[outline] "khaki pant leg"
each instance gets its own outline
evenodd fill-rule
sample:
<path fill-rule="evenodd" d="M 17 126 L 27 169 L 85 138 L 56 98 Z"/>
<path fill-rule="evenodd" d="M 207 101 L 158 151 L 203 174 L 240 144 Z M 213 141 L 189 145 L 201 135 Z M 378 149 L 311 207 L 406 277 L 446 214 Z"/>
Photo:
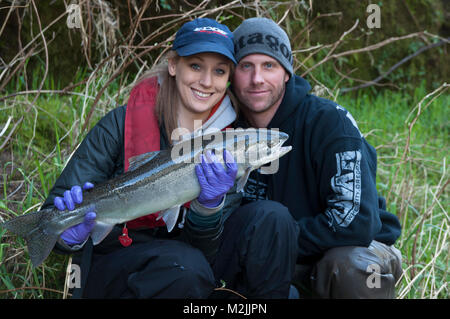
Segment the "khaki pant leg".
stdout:
<path fill-rule="evenodd" d="M 369 298 L 390 299 L 395 298 L 395 284 L 402 274 L 401 263 L 401 255 L 399 250 L 392 246 L 388 246 L 374 240 L 369 247 L 347 246 L 334 248 L 329 250 L 325 254 L 313 268 L 311 275 L 311 285 L 315 295 L 320 298 L 346 298 L 350 299 L 363 298 Z"/>

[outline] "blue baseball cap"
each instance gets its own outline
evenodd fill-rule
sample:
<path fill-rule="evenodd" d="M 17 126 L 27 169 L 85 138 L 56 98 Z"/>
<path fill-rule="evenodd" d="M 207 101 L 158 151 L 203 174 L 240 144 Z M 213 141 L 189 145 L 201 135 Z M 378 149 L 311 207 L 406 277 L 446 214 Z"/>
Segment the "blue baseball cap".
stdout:
<path fill-rule="evenodd" d="M 186 23 L 177 31 L 173 45 L 173 49 L 181 56 L 188 56 L 205 52 L 213 52 L 221 54 L 227 57 L 235 64 L 237 64 L 234 54 L 233 34 L 226 26 L 208 18 L 198 18 L 194 20 Z"/>

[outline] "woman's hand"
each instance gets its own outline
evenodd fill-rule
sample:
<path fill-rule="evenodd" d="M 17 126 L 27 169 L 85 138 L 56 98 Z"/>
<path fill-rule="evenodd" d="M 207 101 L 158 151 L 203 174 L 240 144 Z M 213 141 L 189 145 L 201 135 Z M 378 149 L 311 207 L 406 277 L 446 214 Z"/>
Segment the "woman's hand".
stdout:
<path fill-rule="evenodd" d="M 74 245 L 82 243 L 87 239 L 95 224 L 96 212 L 88 212 L 85 216 L 83 222 L 67 229 L 60 236 L 66 244 L 70 245 Z M 72 187 L 71 190 L 64 191 L 64 197 L 55 197 L 54 204 L 57 209 L 62 211 L 66 209 L 71 210 L 75 210 L 75 204 L 81 204 L 83 200 L 82 192 L 85 190 L 91 189 L 95 186 L 91 183 L 87 181 L 83 186 L 83 188 L 77 185 Z"/>
<path fill-rule="evenodd" d="M 230 152 L 225 149 L 223 155 L 226 170 L 223 166 L 217 159 L 215 155 L 208 151 L 205 156 L 201 155 L 202 162 L 195 167 L 198 180 L 200 184 L 201 190 L 197 201 L 204 206 L 210 208 L 217 207 L 222 201 L 224 196 L 234 185 L 238 169 L 238 166 Z"/>

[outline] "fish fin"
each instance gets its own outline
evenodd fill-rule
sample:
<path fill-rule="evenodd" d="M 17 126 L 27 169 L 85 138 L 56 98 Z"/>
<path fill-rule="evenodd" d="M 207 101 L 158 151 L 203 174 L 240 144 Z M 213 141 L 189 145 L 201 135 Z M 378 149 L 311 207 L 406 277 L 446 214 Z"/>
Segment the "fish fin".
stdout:
<path fill-rule="evenodd" d="M 102 222 L 96 221 L 95 225 L 92 231 L 90 236 L 91 236 L 94 246 L 95 245 L 99 244 L 111 231 L 115 225 Z"/>
<path fill-rule="evenodd" d="M 178 219 L 180 208 L 181 205 L 177 205 L 160 212 L 160 216 L 164 221 L 168 230 L 168 233 L 172 231 Z"/>
<path fill-rule="evenodd" d="M 51 223 L 52 219 L 58 214 L 57 210 L 51 208 L 25 214 L 12 219 L 1 224 L 2 227 L 22 237 L 26 240 L 29 254 L 33 267 L 38 267 L 48 256 L 52 250 L 59 236 L 59 233 L 56 226 Z"/>
<path fill-rule="evenodd" d="M 273 169 L 271 169 L 272 162 L 270 162 L 260 167 L 258 172 L 261 174 L 266 175 L 273 174 Z M 277 162 L 273 162 L 275 163 L 276 166 L 277 164 Z"/>
<path fill-rule="evenodd" d="M 250 167 L 246 168 L 244 174 L 238 179 L 237 184 L 236 192 L 243 192 L 244 187 L 247 182 L 248 179 L 251 171 L 253 170 L 251 169 L 253 168 Z"/>
<path fill-rule="evenodd" d="M 150 152 L 131 157 L 130 159 L 129 157 L 129 166 L 128 171 L 132 171 L 136 169 L 153 159 L 160 151 L 153 151 L 155 152 Z"/>

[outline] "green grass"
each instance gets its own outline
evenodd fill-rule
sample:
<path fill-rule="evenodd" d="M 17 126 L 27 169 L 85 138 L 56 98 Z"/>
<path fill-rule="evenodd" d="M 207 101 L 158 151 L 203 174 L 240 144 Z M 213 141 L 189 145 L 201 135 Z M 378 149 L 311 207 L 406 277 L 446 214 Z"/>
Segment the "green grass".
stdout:
<path fill-rule="evenodd" d="M 0 133 L 10 117 L 12 119 L 0 139 L 0 146 L 4 142 L 16 123 L 23 119 L 12 135 L 10 141 L 0 152 L 0 218 L 7 220 L 14 216 L 33 211 L 38 210 L 73 152 L 86 134 L 82 129 L 97 92 L 106 82 L 103 77 L 98 77 L 88 84 L 72 90 L 70 94 L 64 95 L 53 93 L 41 93 L 33 104 L 35 93 L 17 95 L 0 101 Z M 0 298 L 62 298 L 68 257 L 52 253 L 45 263 L 36 269 L 32 268 L 23 239 L 12 235 L 0 229 L 1 240 L 0 245 Z M 117 105 L 115 96 L 118 86 L 115 82 L 107 90 L 97 105 L 90 122 L 90 127 L 109 110 Z M 19 79 L 8 84 L 6 96 L 19 92 L 26 92 L 25 86 Z M 54 81 L 47 80 L 42 90 L 55 90 Z M 84 74 L 80 73 L 73 83 L 81 81 Z M 32 78 L 40 78 L 41 74 L 37 74 Z M 38 87 L 39 82 L 35 82 L 33 87 Z M 128 92 L 122 88 L 123 96 Z"/>
<path fill-rule="evenodd" d="M 423 82 L 414 92 L 404 92 L 384 90 L 375 95 L 369 90 L 337 97 L 337 101 L 352 113 L 369 142 L 376 147 L 378 154 L 378 172 L 377 183 L 380 193 L 388 199 L 388 208 L 400 218 L 403 228 L 401 237 L 396 245 L 402 251 L 404 273 L 397 286 L 399 298 L 448 298 L 448 237 L 449 233 L 448 198 L 445 188 L 449 176 L 446 162 L 448 150 L 449 98 L 448 91 L 433 100 L 431 104 L 426 104 L 439 94 L 435 94 L 424 101 L 421 115 L 413 125 L 408 146 L 409 123 L 416 117 L 418 104 L 428 93 Z M 87 133 L 82 128 L 95 96 L 107 77 L 100 76 L 87 84 L 74 89 L 71 94 L 63 95 L 52 93 L 41 94 L 33 104 L 34 94 L 18 95 L 0 101 L 0 133 L 11 116 L 10 124 L 0 139 L 0 146 L 14 125 L 23 116 L 23 121 L 13 133 L 10 142 L 0 152 L 0 217 L 6 220 L 10 218 L 39 208 L 73 151 Z M 0 229 L 0 298 L 62 298 L 68 257 L 52 253 L 43 265 L 35 269 L 31 267 L 24 241 Z M 126 98 L 127 90 L 122 89 L 121 97 L 115 96 L 119 85 L 115 81 L 103 95 L 90 122 L 91 126 L 104 114 Z M 7 95 L 25 90 L 20 78 L 9 83 Z M 43 88 L 49 90 L 60 89 L 48 79 Z M 83 79 L 86 74 L 81 72 L 74 83 Z"/>
<path fill-rule="evenodd" d="M 398 297 L 403 298 L 449 298 L 448 283 L 450 278 L 448 263 L 449 256 L 448 240 L 449 236 L 448 195 L 446 188 L 449 178 L 447 164 L 450 111 L 450 97 L 447 90 L 441 90 L 422 101 L 427 94 L 424 83 L 410 95 L 399 92 L 394 93 L 386 91 L 374 97 L 364 93 L 354 97 L 344 95 L 337 98 L 337 102 L 348 109 L 356 119 L 361 130 L 369 142 L 376 147 L 378 155 L 378 165 L 377 186 L 380 193 L 387 198 L 388 209 L 399 217 L 402 224 L 402 235 L 396 245 L 402 251 L 404 274 L 397 287 Z M 422 100 L 421 112 L 418 116 L 418 105 Z M 413 121 L 417 115 L 417 121 Z"/>

